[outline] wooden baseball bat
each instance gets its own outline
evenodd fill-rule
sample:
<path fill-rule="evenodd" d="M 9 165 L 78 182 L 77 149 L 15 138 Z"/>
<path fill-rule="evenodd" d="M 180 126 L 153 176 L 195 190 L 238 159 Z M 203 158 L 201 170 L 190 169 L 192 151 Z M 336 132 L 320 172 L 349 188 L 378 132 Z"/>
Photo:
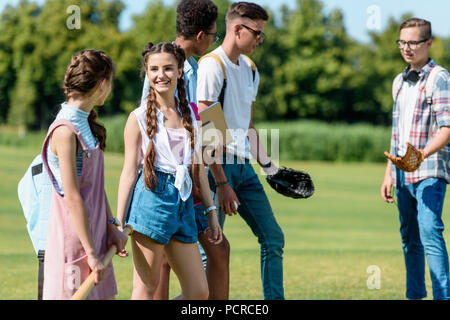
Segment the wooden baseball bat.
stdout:
<path fill-rule="evenodd" d="M 94 286 L 94 274 L 95 273 L 91 272 L 84 282 L 81 285 L 75 293 L 71 298 L 71 300 L 85 300 L 90 293 Z M 116 245 L 112 245 L 108 250 L 104 256 L 102 262 L 105 267 L 106 268 L 112 260 L 113 257 L 117 251 Z M 132 226 L 128 225 L 123 230 L 123 234 L 130 235 L 133 231 Z"/>

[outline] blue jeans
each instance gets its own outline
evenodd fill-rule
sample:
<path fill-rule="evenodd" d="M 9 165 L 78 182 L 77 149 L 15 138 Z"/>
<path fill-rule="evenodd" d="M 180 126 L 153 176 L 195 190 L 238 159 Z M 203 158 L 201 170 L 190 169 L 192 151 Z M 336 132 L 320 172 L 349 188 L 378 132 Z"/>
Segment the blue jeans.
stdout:
<path fill-rule="evenodd" d="M 425 255 L 430 271 L 434 300 L 450 300 L 449 261 L 445 241 L 443 235 L 444 226 L 441 218 L 446 189 L 446 183 L 444 179 L 436 178 L 428 178 L 413 184 L 404 185 L 404 172 L 397 169 L 397 176 L 398 182 L 396 192 L 400 221 L 400 230 L 406 267 L 406 297 L 410 299 L 420 299 L 427 296 L 425 284 Z"/>
<path fill-rule="evenodd" d="M 223 164 L 222 166 L 230 186 L 236 194 L 241 204 L 238 209 L 238 212 L 248 225 L 258 239 L 260 246 L 260 253 L 261 273 L 264 299 L 273 300 L 279 300 L 284 299 L 283 276 L 283 266 L 282 259 L 284 244 L 284 235 L 275 218 L 268 199 L 263 188 L 257 176 L 248 160 L 241 164 Z M 222 228 L 225 220 L 225 215 L 219 207 L 218 200 L 215 195 L 214 180 L 210 171 L 208 175 L 210 185 L 213 192 L 213 197 L 218 208 L 219 222 Z"/>

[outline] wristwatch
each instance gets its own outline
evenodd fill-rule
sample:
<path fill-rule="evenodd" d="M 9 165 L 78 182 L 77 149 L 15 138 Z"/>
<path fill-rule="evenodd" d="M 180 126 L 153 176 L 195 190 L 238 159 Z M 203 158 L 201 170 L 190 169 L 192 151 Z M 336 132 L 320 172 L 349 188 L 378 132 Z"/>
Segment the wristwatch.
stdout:
<path fill-rule="evenodd" d="M 267 164 L 263 165 L 261 163 L 261 167 L 264 168 L 268 168 L 272 166 L 272 161 L 269 161 Z"/>

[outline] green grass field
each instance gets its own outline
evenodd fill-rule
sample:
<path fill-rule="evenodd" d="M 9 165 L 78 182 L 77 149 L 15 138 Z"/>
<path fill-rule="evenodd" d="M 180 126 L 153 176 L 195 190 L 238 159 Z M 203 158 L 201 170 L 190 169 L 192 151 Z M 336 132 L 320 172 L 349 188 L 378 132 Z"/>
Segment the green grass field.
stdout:
<path fill-rule="evenodd" d="M 286 244 L 284 254 L 284 274 L 285 294 L 287 299 L 404 299 L 405 283 L 405 273 L 400 241 L 398 216 L 396 206 L 386 204 L 380 199 L 379 190 L 385 167 L 381 164 L 305 162 L 289 162 L 282 165 L 308 171 L 315 182 L 316 192 L 312 198 L 305 200 L 287 199 L 277 194 L 263 181 L 277 219 L 285 234 Z M 26 225 L 17 196 L 17 183 L 38 150 L 38 145 L 33 148 L 0 147 L 0 299 L 37 299 L 37 260 L 26 230 Z M 231 244 L 230 299 L 262 299 L 258 242 L 240 216 L 227 217 L 224 231 Z M 123 159 L 123 155 L 107 153 L 105 158 L 106 168 L 106 188 L 114 212 L 116 206 L 117 188 Z M 132 258 L 122 259 L 116 257 L 114 263 L 119 291 L 118 299 L 129 299 L 132 287 Z M 372 265 L 379 266 L 381 289 L 369 289 L 366 282 L 370 275 L 366 269 Z M 171 298 L 180 292 L 176 277 L 171 275 Z M 447 200 L 444 209 L 444 224 L 449 225 L 450 204 Z M 433 298 L 428 271 L 426 275 L 428 299 Z M 448 243 L 448 232 L 444 231 Z"/>

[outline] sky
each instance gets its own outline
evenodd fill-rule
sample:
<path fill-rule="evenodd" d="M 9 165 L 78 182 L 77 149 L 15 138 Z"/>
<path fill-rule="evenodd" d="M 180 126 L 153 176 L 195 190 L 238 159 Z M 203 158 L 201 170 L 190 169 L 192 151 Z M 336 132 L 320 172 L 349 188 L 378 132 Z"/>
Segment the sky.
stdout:
<path fill-rule="evenodd" d="M 450 0 L 322 0 L 324 7 L 324 13 L 328 13 L 334 9 L 341 9 L 344 15 L 344 21 L 347 32 L 351 37 L 361 42 L 365 42 L 369 41 L 368 31 L 373 31 L 384 30 L 390 17 L 400 20 L 401 16 L 407 12 L 411 13 L 415 16 L 429 20 L 432 24 L 433 36 L 450 37 L 450 20 L 448 14 L 450 11 Z M 148 3 L 152 0 L 122 0 L 126 7 L 121 17 L 120 24 L 120 30 L 126 30 L 132 26 L 132 15 L 143 13 Z M 269 8 L 274 14 L 279 16 L 279 9 L 283 4 L 294 10 L 297 5 L 297 0 L 248 0 Z M 6 4 L 16 5 L 20 0 L 0 0 L 0 13 Z M 176 0 L 163 0 L 168 4 L 173 4 Z M 41 5 L 46 0 L 33 0 Z"/>

